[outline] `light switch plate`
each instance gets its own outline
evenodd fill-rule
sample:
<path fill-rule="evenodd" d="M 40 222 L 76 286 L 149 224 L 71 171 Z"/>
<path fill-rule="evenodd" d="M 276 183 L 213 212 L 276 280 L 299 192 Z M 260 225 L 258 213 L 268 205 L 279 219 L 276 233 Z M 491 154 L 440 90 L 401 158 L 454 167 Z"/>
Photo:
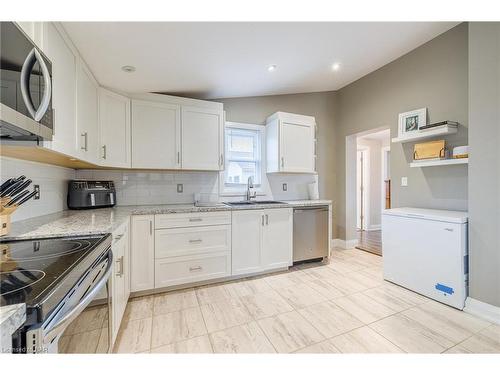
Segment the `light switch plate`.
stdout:
<path fill-rule="evenodd" d="M 406 177 L 401 177 L 401 186 L 403 187 L 407 187 L 408 185 L 408 178 Z"/>
<path fill-rule="evenodd" d="M 183 193 L 183 184 L 177 184 L 177 193 Z"/>
<path fill-rule="evenodd" d="M 282 185 L 282 189 L 283 191 L 287 191 L 287 183 L 283 183 Z"/>

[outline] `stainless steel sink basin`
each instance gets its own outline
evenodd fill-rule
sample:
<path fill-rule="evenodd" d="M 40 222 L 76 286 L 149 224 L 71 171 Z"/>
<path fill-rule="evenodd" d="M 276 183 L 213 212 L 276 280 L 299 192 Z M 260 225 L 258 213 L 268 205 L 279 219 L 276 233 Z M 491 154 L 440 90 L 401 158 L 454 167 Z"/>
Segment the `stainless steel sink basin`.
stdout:
<path fill-rule="evenodd" d="M 268 201 L 243 201 L 227 202 L 223 202 L 226 204 L 232 206 L 238 206 L 257 205 L 262 205 L 271 204 L 269 205 L 276 204 L 284 204 L 282 203 L 284 202 L 267 200 Z"/>

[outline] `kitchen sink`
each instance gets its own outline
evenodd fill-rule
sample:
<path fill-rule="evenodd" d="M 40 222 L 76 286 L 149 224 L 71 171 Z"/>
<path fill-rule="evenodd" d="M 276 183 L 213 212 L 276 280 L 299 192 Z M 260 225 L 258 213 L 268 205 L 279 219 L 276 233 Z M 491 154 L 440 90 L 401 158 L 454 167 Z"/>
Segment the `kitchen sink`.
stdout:
<path fill-rule="evenodd" d="M 271 204 L 269 205 L 276 204 L 283 204 L 284 202 L 268 200 L 264 201 L 243 201 L 227 202 L 223 202 L 226 204 L 232 206 L 238 206 L 257 205 L 262 205 Z"/>

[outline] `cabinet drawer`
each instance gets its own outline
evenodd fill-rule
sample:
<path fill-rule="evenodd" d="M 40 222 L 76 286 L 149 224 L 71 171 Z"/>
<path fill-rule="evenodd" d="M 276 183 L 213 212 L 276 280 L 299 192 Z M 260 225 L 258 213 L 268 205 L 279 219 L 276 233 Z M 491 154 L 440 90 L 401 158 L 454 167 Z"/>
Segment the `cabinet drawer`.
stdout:
<path fill-rule="evenodd" d="M 231 211 L 222 211 L 220 212 L 203 212 L 185 213 L 163 214 L 155 215 L 155 229 L 190 227 L 212 225 L 223 225 L 231 223 Z"/>
<path fill-rule="evenodd" d="M 231 235 L 230 226 L 226 225 L 214 226 L 183 228 L 159 229 L 155 231 L 155 258 L 159 259 L 172 256 L 191 255 L 212 252 L 230 251 Z"/>
<path fill-rule="evenodd" d="M 229 276 L 231 272 L 231 257 L 230 252 L 217 253 L 202 255 L 189 256 L 158 259 L 155 262 L 155 288 L 165 287 L 200 281 Z"/>

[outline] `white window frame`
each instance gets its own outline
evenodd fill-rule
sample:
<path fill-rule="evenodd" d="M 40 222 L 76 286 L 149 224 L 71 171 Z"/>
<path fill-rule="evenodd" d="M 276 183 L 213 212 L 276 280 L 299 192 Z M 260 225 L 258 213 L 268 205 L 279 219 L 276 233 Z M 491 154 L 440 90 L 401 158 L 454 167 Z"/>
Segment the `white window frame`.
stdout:
<path fill-rule="evenodd" d="M 257 195 L 266 195 L 267 189 L 266 163 L 266 154 L 265 145 L 266 147 L 265 129 L 267 128 L 263 125 L 226 121 L 224 128 L 224 149 L 226 146 L 226 128 L 232 128 L 259 131 L 259 137 L 261 156 L 260 165 L 261 181 L 260 185 L 254 188 L 254 191 L 256 191 Z M 246 194 L 246 187 L 234 187 L 226 186 L 225 181 L 225 172 L 224 170 L 219 173 L 219 196 L 240 196 Z"/>

